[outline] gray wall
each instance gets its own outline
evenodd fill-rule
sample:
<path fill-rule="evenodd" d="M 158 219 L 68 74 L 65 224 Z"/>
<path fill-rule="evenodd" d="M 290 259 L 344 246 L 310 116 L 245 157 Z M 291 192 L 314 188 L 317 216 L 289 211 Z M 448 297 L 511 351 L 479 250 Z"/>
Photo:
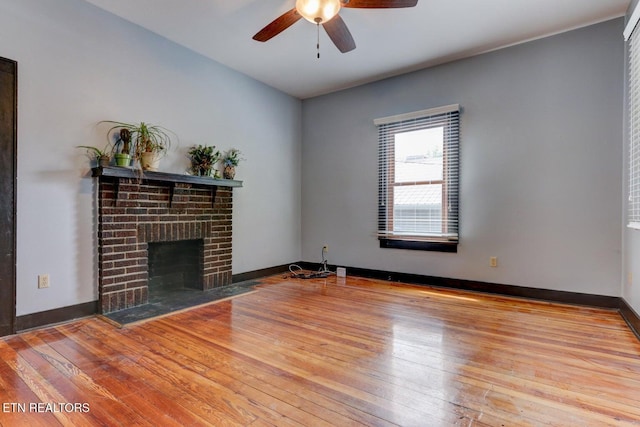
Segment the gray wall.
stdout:
<path fill-rule="evenodd" d="M 302 256 L 305 261 L 319 261 L 322 244 L 329 244 L 329 262 L 342 265 L 605 295 L 620 296 L 621 236 L 621 191 L 623 68 L 622 18 L 574 31 L 344 91 L 303 101 L 302 195 Z M 375 235 L 377 208 L 377 136 L 374 118 L 455 103 L 461 104 L 461 240 L 457 254 L 380 249 Z M 499 267 L 489 268 L 489 256 L 498 256 Z"/>
<path fill-rule="evenodd" d="M 180 145 L 163 160 L 161 170 L 182 173 L 188 168 L 187 148 L 194 144 L 216 145 L 220 149 L 240 148 L 246 159 L 237 169 L 237 179 L 244 180 L 245 187 L 234 191 L 234 248 L 233 273 L 239 273 L 300 260 L 300 174 L 301 102 L 79 0 L 22 0 L 0 2 L 0 55 L 18 61 L 19 85 L 18 149 L 17 314 L 22 315 L 91 301 L 97 298 L 95 241 L 94 180 L 88 177 L 89 162 L 77 145 L 105 145 L 104 128 L 95 127 L 99 120 L 147 121 L 169 127 L 180 137 Z M 41 273 L 50 273 L 50 289 L 37 290 L 37 276 Z"/>

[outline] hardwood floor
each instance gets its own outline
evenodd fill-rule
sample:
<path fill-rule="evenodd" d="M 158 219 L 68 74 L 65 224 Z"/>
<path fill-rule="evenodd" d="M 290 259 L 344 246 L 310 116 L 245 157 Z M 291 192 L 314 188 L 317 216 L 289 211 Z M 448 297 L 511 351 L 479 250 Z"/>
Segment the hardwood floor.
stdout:
<path fill-rule="evenodd" d="M 573 426 L 640 425 L 640 343 L 615 311 L 520 300 L 476 293 L 401 285 L 357 278 L 297 280 L 274 276 L 265 280 L 255 293 L 119 329 L 96 317 L 0 339 L 0 425 L 5 426 L 99 425 L 148 426 L 348 426 L 355 425 L 386 426 Z"/>

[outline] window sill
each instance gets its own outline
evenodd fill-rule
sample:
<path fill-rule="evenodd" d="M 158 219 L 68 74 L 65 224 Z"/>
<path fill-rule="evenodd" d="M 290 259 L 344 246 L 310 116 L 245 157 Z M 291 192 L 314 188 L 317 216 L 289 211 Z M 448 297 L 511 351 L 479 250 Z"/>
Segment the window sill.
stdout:
<path fill-rule="evenodd" d="M 441 242 L 419 241 L 409 240 L 389 239 L 379 238 L 380 248 L 391 249 L 405 249 L 409 250 L 432 251 L 440 252 L 457 253 L 458 242 Z"/>

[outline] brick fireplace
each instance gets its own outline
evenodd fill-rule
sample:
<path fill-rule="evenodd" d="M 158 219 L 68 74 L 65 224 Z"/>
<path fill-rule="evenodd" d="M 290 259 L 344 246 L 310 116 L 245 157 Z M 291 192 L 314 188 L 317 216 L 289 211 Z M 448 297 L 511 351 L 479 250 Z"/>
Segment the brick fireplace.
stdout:
<path fill-rule="evenodd" d="M 231 284 L 232 244 L 232 187 L 242 186 L 241 181 L 223 180 L 157 172 L 145 172 L 141 178 L 139 172 L 123 168 L 107 167 L 93 169 L 94 176 L 98 176 L 98 254 L 99 298 L 100 310 L 103 314 L 146 304 L 149 297 L 149 243 L 192 241 L 202 241 L 196 277 L 201 278 L 201 282 L 188 285 L 204 290 Z"/>

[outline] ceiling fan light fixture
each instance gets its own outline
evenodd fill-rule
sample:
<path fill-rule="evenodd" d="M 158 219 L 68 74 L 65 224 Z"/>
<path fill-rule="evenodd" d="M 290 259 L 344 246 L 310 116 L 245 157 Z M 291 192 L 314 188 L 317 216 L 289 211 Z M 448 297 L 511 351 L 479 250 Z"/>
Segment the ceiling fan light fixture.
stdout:
<path fill-rule="evenodd" d="M 310 22 L 319 24 L 327 22 L 337 15 L 340 10 L 341 6 L 340 0 L 296 0 L 296 9 L 300 15 Z"/>

